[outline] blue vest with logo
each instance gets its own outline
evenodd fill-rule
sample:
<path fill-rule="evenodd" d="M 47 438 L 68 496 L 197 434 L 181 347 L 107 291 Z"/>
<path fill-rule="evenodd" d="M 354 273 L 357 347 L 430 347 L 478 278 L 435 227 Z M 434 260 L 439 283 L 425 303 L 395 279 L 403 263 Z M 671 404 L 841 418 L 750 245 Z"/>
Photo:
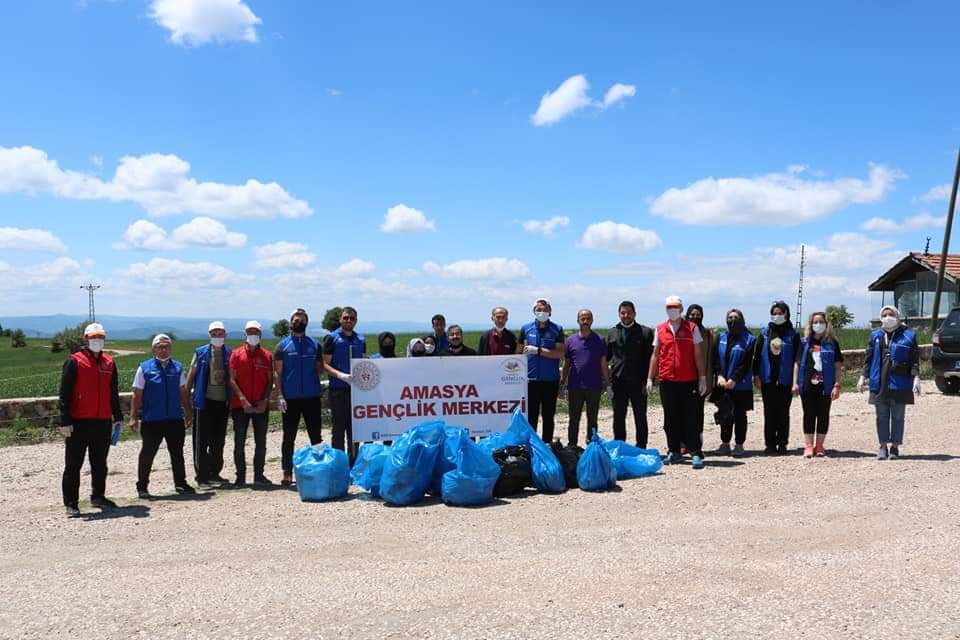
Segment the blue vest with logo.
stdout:
<path fill-rule="evenodd" d="M 822 385 L 824 397 L 830 395 L 836 382 L 836 375 L 835 368 L 838 346 L 834 340 L 819 343 L 820 348 L 823 381 Z M 798 372 L 798 385 L 801 393 L 805 393 L 807 359 L 812 346 L 811 338 L 803 337 L 801 341 L 801 354 Z"/>
<path fill-rule="evenodd" d="M 910 356 L 911 348 L 916 340 L 915 332 L 901 325 L 891 336 L 889 347 L 889 354 L 891 361 L 891 366 L 888 378 L 888 388 L 892 391 L 912 390 L 913 376 L 909 373 L 898 373 L 894 370 L 899 367 L 906 369 L 910 369 Z M 881 357 L 885 330 L 879 329 L 871 334 L 870 392 L 877 393 L 881 392 L 881 375 L 882 366 Z"/>
<path fill-rule="evenodd" d="M 144 376 L 143 401 L 141 411 L 141 421 L 148 422 L 183 419 L 183 413 L 180 401 L 180 382 L 183 372 L 182 364 L 171 358 L 164 367 L 155 357 L 141 363 L 140 367 Z"/>
<path fill-rule="evenodd" d="M 281 383 L 282 396 L 289 399 L 320 397 L 321 393 L 320 380 L 316 367 L 319 345 L 312 337 L 305 335 L 301 337 L 295 336 L 289 336 L 280 341 L 277 347 L 277 351 L 282 351 L 283 373 Z"/>
<path fill-rule="evenodd" d="M 788 387 L 792 386 L 793 367 L 795 356 L 793 350 L 796 333 L 792 328 L 782 336 L 782 346 L 780 356 L 780 365 L 775 380 L 773 375 L 771 359 L 769 348 L 769 327 L 764 327 L 761 331 L 762 339 L 760 361 L 760 373 L 761 381 L 766 384 L 773 382 Z"/>
<path fill-rule="evenodd" d="M 345 373 L 350 373 L 350 361 L 351 357 L 355 359 L 363 358 L 365 354 L 365 339 L 363 335 L 354 331 L 349 338 L 343 335 L 342 331 L 339 327 L 327 336 L 333 341 L 334 351 L 330 362 L 334 368 Z M 351 385 L 336 378 L 330 378 L 330 385 L 331 389 L 349 389 Z"/>
<path fill-rule="evenodd" d="M 563 328 L 553 322 L 548 320 L 542 331 L 536 321 L 529 322 L 522 327 L 521 331 L 525 344 L 548 349 L 554 349 L 559 341 L 563 341 Z M 560 360 L 537 355 L 528 355 L 528 381 L 558 381 L 560 377 Z"/>
<path fill-rule="evenodd" d="M 208 387 L 212 348 L 210 343 L 198 347 L 195 351 L 197 372 L 194 381 L 194 389 L 192 395 L 192 404 L 194 408 L 202 410 L 205 406 L 207 385 Z M 232 390 L 229 382 L 229 362 L 231 351 L 229 347 L 223 346 L 223 364 L 226 393 L 226 402 L 229 407 Z"/>
<path fill-rule="evenodd" d="M 717 346 L 720 366 L 720 372 L 726 378 L 732 378 L 734 371 L 743 361 L 756 341 L 756 337 L 750 332 L 745 330 L 740 336 L 732 336 L 726 331 L 721 333 Z M 742 391 L 750 391 L 752 387 L 751 366 L 749 362 L 743 376 L 736 384 L 733 390 Z"/>

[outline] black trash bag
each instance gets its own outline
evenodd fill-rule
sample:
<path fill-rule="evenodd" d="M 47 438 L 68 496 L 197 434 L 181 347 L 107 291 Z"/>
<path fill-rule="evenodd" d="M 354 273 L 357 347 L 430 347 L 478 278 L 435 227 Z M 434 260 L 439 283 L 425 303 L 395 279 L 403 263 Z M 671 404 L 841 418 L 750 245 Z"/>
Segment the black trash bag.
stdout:
<path fill-rule="evenodd" d="M 577 465 L 584 449 L 575 444 L 569 444 L 564 447 L 557 439 L 550 444 L 551 448 L 558 459 L 562 467 L 567 487 L 570 488 L 575 488 L 579 486 L 577 480 Z"/>
<path fill-rule="evenodd" d="M 493 492 L 493 497 L 505 497 L 522 493 L 524 489 L 532 484 L 531 455 L 528 445 L 518 445 L 516 446 L 509 446 L 493 450 L 492 455 L 494 460 L 500 467 L 500 475 L 494 487 Z"/>

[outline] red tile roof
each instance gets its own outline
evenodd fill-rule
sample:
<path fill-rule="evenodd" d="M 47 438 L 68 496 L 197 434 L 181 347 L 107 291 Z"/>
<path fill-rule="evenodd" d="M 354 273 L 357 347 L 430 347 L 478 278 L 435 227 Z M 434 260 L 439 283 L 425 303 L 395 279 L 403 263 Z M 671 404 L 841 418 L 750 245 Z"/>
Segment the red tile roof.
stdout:
<path fill-rule="evenodd" d="M 941 259 L 940 253 L 925 255 L 921 253 L 911 253 L 911 256 L 927 266 L 935 272 L 939 270 Z M 960 278 L 960 254 L 947 254 L 946 261 L 946 272 L 950 273 L 955 278 Z"/>

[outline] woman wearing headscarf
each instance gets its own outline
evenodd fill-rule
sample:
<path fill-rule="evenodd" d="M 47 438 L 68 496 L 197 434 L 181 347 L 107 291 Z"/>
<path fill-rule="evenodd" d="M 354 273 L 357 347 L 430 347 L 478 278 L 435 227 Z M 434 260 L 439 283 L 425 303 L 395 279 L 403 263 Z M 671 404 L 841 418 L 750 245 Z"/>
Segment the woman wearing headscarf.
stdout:
<path fill-rule="evenodd" d="M 869 403 L 875 406 L 877 431 L 879 443 L 877 458 L 881 460 L 898 458 L 903 441 L 906 405 L 914 403 L 914 396 L 921 393 L 919 373 L 919 349 L 914 331 L 906 327 L 901 321 L 898 309 L 889 305 L 883 307 L 880 312 L 881 328 L 873 332 L 865 352 L 863 369 L 857 385 L 858 392 L 862 392 L 865 386 L 869 386 Z"/>
<path fill-rule="evenodd" d="M 800 349 L 800 337 L 791 320 L 789 307 L 785 301 L 776 301 L 771 305 L 769 324 L 761 330 L 754 365 L 755 383 L 759 384 L 763 402 L 764 422 L 765 454 L 787 454 L 790 422 L 790 409 L 792 402 L 793 370 L 795 361 Z"/>
<path fill-rule="evenodd" d="M 697 399 L 700 409 L 696 415 L 698 428 L 701 435 L 701 446 L 702 444 L 702 436 L 704 429 L 704 407 L 706 399 L 714 387 L 714 382 L 715 378 L 712 359 L 715 338 L 712 331 L 705 329 L 703 324 L 704 314 L 703 308 L 698 304 L 690 304 L 686 311 L 686 320 L 695 324 L 700 330 L 701 335 L 703 339 L 704 353 L 708 354 L 706 358 L 706 373 L 707 395 L 700 395 Z"/>
<path fill-rule="evenodd" d="M 838 342 L 833 333 L 833 328 L 825 313 L 817 311 L 810 315 L 794 369 L 793 393 L 801 397 L 803 411 L 804 457 L 825 457 L 824 440 L 828 431 L 831 405 L 840 396 L 843 356 Z"/>
<path fill-rule="evenodd" d="M 421 339 L 424 345 L 425 349 L 425 354 L 423 355 L 430 356 L 437 355 L 438 351 L 438 345 L 437 338 L 432 334 L 428 334 Z"/>
<path fill-rule="evenodd" d="M 422 338 L 413 338 L 408 343 L 406 351 L 406 357 L 422 357 L 427 355 L 426 350 L 426 346 Z"/>
<path fill-rule="evenodd" d="M 757 341 L 756 337 L 747 329 L 742 311 L 734 308 L 728 311 L 726 317 L 727 330 L 720 334 L 713 356 L 713 369 L 717 375 L 715 388 L 718 393 L 716 397 L 727 396 L 733 411 L 721 411 L 721 444 L 717 453 L 724 455 L 743 456 L 747 430 L 747 412 L 753 409 L 752 371 L 754 359 L 754 351 Z M 730 441 L 735 434 L 735 445 L 731 452 Z"/>
<path fill-rule="evenodd" d="M 378 353 L 372 355 L 370 359 L 387 358 L 396 358 L 396 336 L 391 332 L 386 331 L 378 334 Z"/>

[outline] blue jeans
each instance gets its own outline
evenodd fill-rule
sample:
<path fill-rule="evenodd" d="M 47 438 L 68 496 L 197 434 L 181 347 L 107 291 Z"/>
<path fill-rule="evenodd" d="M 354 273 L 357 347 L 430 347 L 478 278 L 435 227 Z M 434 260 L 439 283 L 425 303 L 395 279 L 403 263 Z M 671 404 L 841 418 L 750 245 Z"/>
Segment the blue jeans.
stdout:
<path fill-rule="evenodd" d="M 890 443 L 898 446 L 902 444 L 903 439 L 906 405 L 887 399 L 878 398 L 875 402 L 878 441 L 882 444 Z"/>

